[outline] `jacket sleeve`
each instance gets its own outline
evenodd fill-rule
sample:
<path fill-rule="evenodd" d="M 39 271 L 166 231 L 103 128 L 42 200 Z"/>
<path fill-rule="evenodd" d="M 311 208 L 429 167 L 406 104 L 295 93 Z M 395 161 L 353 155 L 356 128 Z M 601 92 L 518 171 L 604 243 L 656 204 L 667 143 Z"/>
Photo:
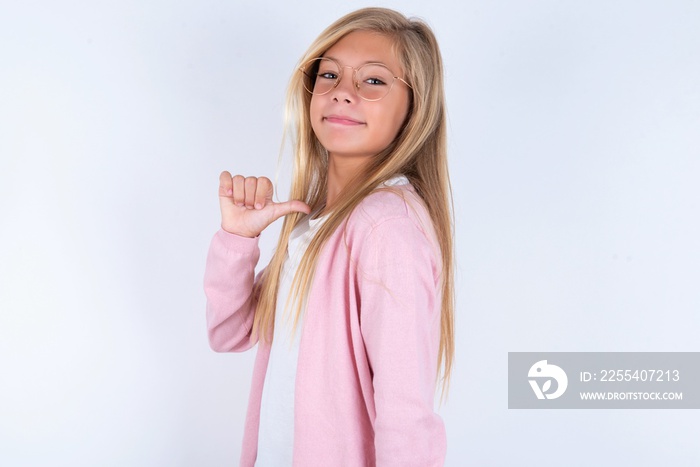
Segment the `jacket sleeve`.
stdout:
<path fill-rule="evenodd" d="M 207 257 L 204 278 L 204 289 L 206 297 L 206 319 L 209 342 L 212 349 L 218 352 L 240 352 L 250 348 L 257 342 L 251 341 L 251 333 L 257 300 L 254 294 L 255 269 L 259 256 L 258 238 L 244 238 L 219 229 L 212 239 Z"/>
<path fill-rule="evenodd" d="M 441 295 L 439 290 L 440 264 L 436 243 L 408 216 L 386 220 L 374 227 L 363 243 L 358 262 L 358 284 L 360 296 L 360 310 L 361 330 L 372 374 L 376 415 L 374 424 L 376 461 L 378 466 L 443 466 L 446 449 L 446 439 L 443 421 L 433 410 L 440 330 Z"/>

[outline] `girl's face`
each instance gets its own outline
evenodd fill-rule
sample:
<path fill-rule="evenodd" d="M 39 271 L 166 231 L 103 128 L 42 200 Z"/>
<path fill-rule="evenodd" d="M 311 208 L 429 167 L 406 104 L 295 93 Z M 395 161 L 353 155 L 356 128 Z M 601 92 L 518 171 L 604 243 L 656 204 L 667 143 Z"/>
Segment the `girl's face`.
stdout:
<path fill-rule="evenodd" d="M 399 61 L 392 50 L 393 43 L 387 36 L 367 31 L 355 31 L 345 36 L 327 51 L 323 56 L 333 59 L 343 67 L 342 78 L 336 87 L 324 95 L 312 95 L 310 107 L 311 124 L 316 136 L 332 157 L 367 159 L 377 154 L 387 147 L 396 137 L 409 112 L 410 90 L 407 85 L 396 79 L 389 93 L 379 101 L 366 101 L 358 96 L 353 81 L 353 71 L 350 67 L 358 68 L 367 63 L 382 63 L 398 77 L 403 77 L 404 73 Z"/>

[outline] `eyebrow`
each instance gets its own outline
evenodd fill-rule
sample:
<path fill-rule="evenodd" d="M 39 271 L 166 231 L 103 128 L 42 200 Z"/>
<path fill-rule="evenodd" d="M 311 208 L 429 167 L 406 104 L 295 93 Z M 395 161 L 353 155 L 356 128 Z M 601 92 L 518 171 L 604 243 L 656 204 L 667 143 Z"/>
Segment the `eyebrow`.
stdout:
<path fill-rule="evenodd" d="M 388 67 L 388 65 L 384 62 L 380 60 L 369 60 L 360 64 L 360 66 L 368 64 L 373 63 L 381 64 Z M 340 63 L 341 61 L 335 57 L 324 55 L 323 58 L 328 58 Z"/>

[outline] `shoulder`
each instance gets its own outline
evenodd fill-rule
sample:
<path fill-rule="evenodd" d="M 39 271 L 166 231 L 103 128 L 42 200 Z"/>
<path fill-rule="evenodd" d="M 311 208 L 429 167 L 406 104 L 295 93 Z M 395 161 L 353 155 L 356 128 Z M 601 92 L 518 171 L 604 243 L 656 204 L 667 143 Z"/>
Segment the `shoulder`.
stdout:
<path fill-rule="evenodd" d="M 387 240 L 387 235 L 391 237 L 393 241 L 399 242 L 436 244 L 434 229 L 425 203 L 410 184 L 405 184 L 379 188 L 363 199 L 349 216 L 345 227 L 347 238 L 351 242 L 356 241 Z"/>
<path fill-rule="evenodd" d="M 403 184 L 378 188 L 360 201 L 348 218 L 347 225 L 352 228 L 370 229 L 384 223 L 402 219 L 412 219 L 429 215 L 423 202 L 411 184 Z"/>
<path fill-rule="evenodd" d="M 375 225 L 384 221 L 395 218 L 404 218 L 409 215 L 408 202 L 416 203 L 419 199 L 411 185 L 405 185 L 379 188 L 374 191 L 363 199 L 357 206 L 349 218 L 349 222 L 353 222 L 359 224 L 366 223 L 370 225 Z"/>

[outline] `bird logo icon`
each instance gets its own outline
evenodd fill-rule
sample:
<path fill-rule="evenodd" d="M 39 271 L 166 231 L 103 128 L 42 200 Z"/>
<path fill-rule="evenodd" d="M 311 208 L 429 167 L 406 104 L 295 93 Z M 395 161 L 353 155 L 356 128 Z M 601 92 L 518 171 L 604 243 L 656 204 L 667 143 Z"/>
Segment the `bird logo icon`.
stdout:
<path fill-rule="evenodd" d="M 568 379 L 566 374 L 563 369 L 556 365 L 548 364 L 546 360 L 541 360 L 532 365 L 528 373 L 529 383 L 538 399 L 555 399 L 561 396 L 566 390 L 568 383 Z M 552 383 L 553 379 L 556 383 L 556 387 L 553 392 L 549 392 L 552 388 Z M 539 381 L 543 381 L 541 387 Z"/>

